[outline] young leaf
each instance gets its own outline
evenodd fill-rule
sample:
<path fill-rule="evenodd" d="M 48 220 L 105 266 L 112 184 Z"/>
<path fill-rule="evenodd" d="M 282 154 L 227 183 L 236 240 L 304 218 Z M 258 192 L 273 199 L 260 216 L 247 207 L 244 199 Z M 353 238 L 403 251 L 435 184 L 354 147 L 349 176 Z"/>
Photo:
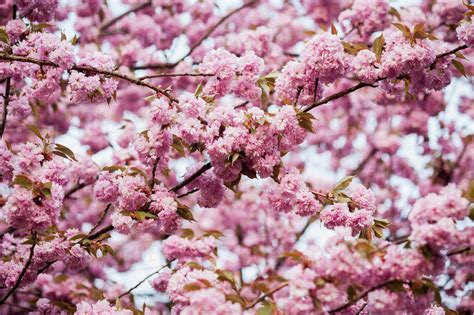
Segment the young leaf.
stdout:
<path fill-rule="evenodd" d="M 0 28 L 0 41 L 5 42 L 3 43 L 9 44 L 9 37 L 5 29 L 4 28 Z"/>
<path fill-rule="evenodd" d="M 17 175 L 12 182 L 12 185 L 18 185 L 24 188 L 29 190 L 32 189 L 34 184 L 33 183 L 26 175 Z"/>
<path fill-rule="evenodd" d="M 348 176 L 346 177 L 345 177 L 336 184 L 332 190 L 333 193 L 336 193 L 341 191 L 347 188 L 351 183 L 354 178 L 354 176 Z"/>
<path fill-rule="evenodd" d="M 37 127 L 33 125 L 27 125 L 28 129 L 31 131 L 39 138 L 43 141 L 44 141 L 44 137 L 41 134 L 41 133 Z"/>
<path fill-rule="evenodd" d="M 456 69 L 465 77 L 467 78 L 465 69 L 462 63 L 455 59 L 454 58 L 451 62 Z"/>
<path fill-rule="evenodd" d="M 373 47 L 373 51 L 376 56 L 378 62 L 380 62 L 385 43 L 385 40 L 383 34 L 382 34 L 374 40 Z"/>
<path fill-rule="evenodd" d="M 179 203 L 178 204 L 177 214 L 184 219 L 188 221 L 196 221 L 194 218 L 192 213 L 189 207 L 183 204 Z"/>

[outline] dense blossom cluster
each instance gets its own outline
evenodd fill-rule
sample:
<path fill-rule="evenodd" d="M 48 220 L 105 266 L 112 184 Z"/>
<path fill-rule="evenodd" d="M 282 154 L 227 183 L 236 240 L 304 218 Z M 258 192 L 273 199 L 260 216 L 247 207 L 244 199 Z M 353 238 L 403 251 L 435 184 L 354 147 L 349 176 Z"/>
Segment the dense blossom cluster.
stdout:
<path fill-rule="evenodd" d="M 363 314 L 468 314 L 474 311 L 472 288 L 474 232 L 474 156 L 472 76 L 474 72 L 474 5 L 460 0 L 426 0 L 403 7 L 398 1 L 378 0 L 225 1 L 201 0 L 104 1 L 13 0 L 0 2 L 0 314 L 6 314 Z M 136 274 L 150 269 L 149 274 L 136 280 Z"/>

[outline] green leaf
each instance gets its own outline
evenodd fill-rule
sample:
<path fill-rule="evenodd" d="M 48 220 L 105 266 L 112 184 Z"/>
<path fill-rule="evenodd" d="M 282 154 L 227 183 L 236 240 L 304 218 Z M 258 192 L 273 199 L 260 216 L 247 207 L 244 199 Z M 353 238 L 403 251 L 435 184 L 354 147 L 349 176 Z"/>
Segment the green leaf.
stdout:
<path fill-rule="evenodd" d="M 467 78 L 464 66 L 463 65 L 461 62 L 455 59 L 454 58 L 451 62 L 456 69 L 465 77 Z"/>
<path fill-rule="evenodd" d="M 402 32 L 405 38 L 412 42 L 413 38 L 409 27 L 406 25 L 399 23 L 393 23 L 394 26 Z"/>
<path fill-rule="evenodd" d="M 178 202 L 177 214 L 182 218 L 188 221 L 196 221 L 194 218 L 192 213 L 189 207 L 185 205 Z"/>
<path fill-rule="evenodd" d="M 354 176 L 346 176 L 336 184 L 332 190 L 333 193 L 336 193 L 341 191 L 347 188 L 351 183 L 354 178 Z"/>
<path fill-rule="evenodd" d="M 217 230 L 208 230 L 202 235 L 205 236 L 211 236 L 217 239 L 218 239 L 224 236 L 225 235 L 221 232 Z"/>
<path fill-rule="evenodd" d="M 195 97 L 197 98 L 202 94 L 203 88 L 202 82 L 200 82 L 197 87 L 194 93 Z"/>
<path fill-rule="evenodd" d="M 378 238 L 383 238 L 383 230 L 378 226 L 374 226 L 376 225 L 372 226 L 372 231 L 373 229 L 374 235 Z"/>
<path fill-rule="evenodd" d="M 158 218 L 156 214 L 146 211 L 136 211 L 131 213 L 134 214 L 135 218 L 139 221 L 143 221 L 149 218 L 151 219 L 155 219 Z"/>
<path fill-rule="evenodd" d="M 345 52 L 352 55 L 357 55 L 359 51 L 363 50 L 368 49 L 367 45 L 358 43 L 353 44 L 348 42 L 342 41 L 342 42 L 344 49 Z"/>
<path fill-rule="evenodd" d="M 378 226 L 382 228 L 385 228 L 389 226 L 390 224 L 391 223 L 387 220 L 383 219 L 374 219 L 374 225 Z"/>
<path fill-rule="evenodd" d="M 3 43 L 9 44 L 9 37 L 5 29 L 4 28 L 0 28 L 0 41 L 5 42 Z"/>
<path fill-rule="evenodd" d="M 186 264 L 186 265 L 193 269 L 201 270 L 205 270 L 203 269 L 205 268 L 196 262 L 189 262 L 187 263 Z"/>
<path fill-rule="evenodd" d="M 230 283 L 234 289 L 237 289 L 236 282 L 233 273 L 229 271 L 219 269 L 215 271 L 218 276 L 218 280 L 222 281 L 226 281 Z"/>
<path fill-rule="evenodd" d="M 126 167 L 117 165 L 113 165 L 111 166 L 103 167 L 102 170 L 110 172 L 113 172 L 119 170 L 123 171 L 127 168 Z"/>
<path fill-rule="evenodd" d="M 181 157 L 184 157 L 185 155 L 185 146 L 183 142 L 178 136 L 174 135 L 173 136 L 173 140 L 172 147 L 178 152 Z"/>
<path fill-rule="evenodd" d="M 26 176 L 24 175 L 17 175 L 12 182 L 12 185 L 18 185 L 26 189 L 30 190 L 32 189 L 34 185 L 32 181 Z"/>
<path fill-rule="evenodd" d="M 243 307 L 245 307 L 247 303 L 246 302 L 243 298 L 238 295 L 234 294 L 226 294 L 225 296 L 226 300 L 231 302 L 240 304 Z"/>
<path fill-rule="evenodd" d="M 378 62 L 380 62 L 385 43 L 385 40 L 383 34 L 382 34 L 374 40 L 373 47 L 373 51 L 376 56 Z"/>
<path fill-rule="evenodd" d="M 303 112 L 299 112 L 297 115 L 298 122 L 299 126 L 308 131 L 309 132 L 314 132 L 314 130 L 312 124 L 312 120 L 316 119 L 315 118 L 311 113 Z"/>
<path fill-rule="evenodd" d="M 402 20 L 400 14 L 395 8 L 391 7 L 389 11 L 389 14 L 394 16 L 400 21 Z"/>
<path fill-rule="evenodd" d="M 183 291 L 186 292 L 190 292 L 197 291 L 202 289 L 201 285 L 200 285 L 197 283 L 189 283 L 191 284 L 187 284 L 183 287 Z"/>
<path fill-rule="evenodd" d="M 193 230 L 188 228 L 187 228 L 180 230 L 182 231 L 181 238 L 190 239 L 194 238 L 195 235 Z"/>
<path fill-rule="evenodd" d="M 41 133 L 37 127 L 33 125 L 27 125 L 27 128 L 31 131 L 39 138 L 43 141 L 44 141 L 44 137 L 41 134 Z"/>
<path fill-rule="evenodd" d="M 59 283 L 63 282 L 68 279 L 68 276 L 64 274 L 60 274 L 56 276 L 53 279 L 54 283 Z"/>
<path fill-rule="evenodd" d="M 272 315 L 274 309 L 272 305 L 266 305 L 260 308 L 256 311 L 256 315 Z"/>
<path fill-rule="evenodd" d="M 77 162 L 75 155 L 73 151 L 67 147 L 63 145 L 56 143 L 55 146 L 55 150 L 61 152 L 66 155 L 69 159 Z"/>
<path fill-rule="evenodd" d="M 80 233 L 74 236 L 69 239 L 71 241 L 73 241 L 85 238 L 86 236 L 87 238 L 87 234 L 84 233 Z"/>

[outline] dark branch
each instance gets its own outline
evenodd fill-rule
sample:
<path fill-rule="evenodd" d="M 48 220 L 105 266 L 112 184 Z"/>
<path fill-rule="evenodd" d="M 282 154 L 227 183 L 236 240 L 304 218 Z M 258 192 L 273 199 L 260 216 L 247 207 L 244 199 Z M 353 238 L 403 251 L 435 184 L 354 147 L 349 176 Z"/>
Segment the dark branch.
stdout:
<path fill-rule="evenodd" d="M 99 219 L 95 225 L 92 228 L 89 233 L 89 235 L 90 235 L 101 225 L 107 214 L 110 209 L 111 209 L 112 205 L 113 204 L 108 204 L 104 210 L 101 214 L 101 215 Z"/>
<path fill-rule="evenodd" d="M 116 71 L 112 71 L 104 70 L 86 66 L 82 66 L 74 65 L 70 70 L 75 70 L 87 74 L 100 74 L 116 78 L 127 81 L 133 84 L 146 87 L 152 90 L 158 94 L 162 95 L 166 97 L 173 102 L 177 102 L 177 100 L 167 91 L 135 78 L 126 75 Z M 0 60 L 22 62 L 36 64 L 42 66 L 49 66 L 58 68 L 59 66 L 53 62 L 47 61 L 26 57 L 14 55 L 10 55 L 0 54 Z"/>
<path fill-rule="evenodd" d="M 3 108 L 2 119 L 0 127 L 0 139 L 1 139 L 5 130 L 7 121 L 8 108 L 10 97 L 11 79 L 10 77 L 6 79 L 5 90 L 4 97 L 3 95 L 4 101 Z"/>
<path fill-rule="evenodd" d="M 175 193 L 185 186 L 191 183 L 192 182 L 201 175 L 212 167 L 211 163 L 209 162 L 205 164 L 200 168 L 200 169 L 177 185 L 170 189 L 170 191 L 175 192 Z"/>
<path fill-rule="evenodd" d="M 104 32 L 106 30 L 111 26 L 128 15 L 132 13 L 134 13 L 151 5 L 152 1 L 148 1 L 144 3 L 136 6 L 105 23 L 100 27 L 100 32 Z"/>
<path fill-rule="evenodd" d="M 187 54 L 185 55 L 177 61 L 173 63 L 166 63 L 152 64 L 140 66 L 133 67 L 134 70 L 147 69 L 154 69 L 173 68 L 193 53 L 195 49 L 197 49 L 218 27 L 235 14 L 246 8 L 255 4 L 260 0 L 253 0 L 230 12 L 219 20 L 217 23 L 207 30 L 207 32 L 193 45 L 191 47 Z"/>
<path fill-rule="evenodd" d="M 20 285 L 20 284 L 26 273 L 30 265 L 31 265 L 34 254 L 34 250 L 36 246 L 37 241 L 36 236 L 36 232 L 32 232 L 32 239 L 33 243 L 30 248 L 30 251 L 29 256 L 15 283 L 13 286 L 4 297 L 0 301 L 0 305 L 5 303 L 7 300 L 14 292 Z"/>

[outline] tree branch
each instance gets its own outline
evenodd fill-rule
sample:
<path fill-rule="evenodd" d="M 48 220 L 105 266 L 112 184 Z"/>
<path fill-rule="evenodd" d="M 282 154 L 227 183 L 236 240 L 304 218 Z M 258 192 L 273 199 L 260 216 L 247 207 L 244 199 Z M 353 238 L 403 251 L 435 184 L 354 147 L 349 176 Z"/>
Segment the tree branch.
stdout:
<path fill-rule="evenodd" d="M 88 234 L 91 235 L 102 223 L 105 218 L 105 217 L 110 209 L 111 209 L 112 205 L 113 204 L 109 203 L 101 214 L 98 221 L 97 222 L 92 228 L 89 232 Z"/>
<path fill-rule="evenodd" d="M 101 31 L 99 32 L 103 32 L 106 30 L 111 26 L 131 13 L 134 13 L 151 5 L 152 1 L 148 1 L 144 3 L 136 6 L 123 13 L 119 15 L 107 22 L 102 25 L 99 30 Z"/>
<path fill-rule="evenodd" d="M 10 98 L 11 78 L 12 77 L 8 77 L 6 80 L 5 87 L 5 92 L 3 97 L 4 99 L 2 117 L 2 119 L 0 127 L 0 139 L 1 139 L 5 130 L 7 121 L 8 109 L 9 102 Z"/>
<path fill-rule="evenodd" d="M 384 287 L 388 284 L 394 280 L 390 280 L 392 281 L 385 282 L 369 289 L 365 291 L 360 295 L 353 300 L 346 303 L 338 307 L 328 311 L 329 314 L 339 312 L 357 303 L 359 300 L 364 298 L 371 292 Z M 410 283 L 408 282 L 403 282 L 406 283 Z"/>
<path fill-rule="evenodd" d="M 205 164 L 204 164 L 200 169 L 177 185 L 170 189 L 170 191 L 175 192 L 175 193 L 185 186 L 191 183 L 192 182 L 201 175 L 212 167 L 211 163 L 209 162 Z"/>
<path fill-rule="evenodd" d="M 173 63 L 168 63 L 152 64 L 140 66 L 133 67 L 134 70 L 147 69 L 173 68 L 193 53 L 195 49 L 197 49 L 218 27 L 235 14 L 246 8 L 255 4 L 260 0 L 253 0 L 230 12 L 219 20 L 217 23 L 207 30 L 207 31 L 195 44 L 191 46 L 187 54 L 186 54 L 177 61 Z"/>
<path fill-rule="evenodd" d="M 15 283 L 13 286 L 7 293 L 0 301 L 0 305 L 5 303 L 7 300 L 14 292 L 20 285 L 20 284 L 26 273 L 30 265 L 31 265 L 34 254 L 34 250 L 36 246 L 36 240 L 37 242 L 36 236 L 36 232 L 32 232 L 32 237 L 33 243 L 30 248 L 30 251 L 29 256 Z"/>
<path fill-rule="evenodd" d="M 167 91 L 135 78 L 126 75 L 116 71 L 111 71 L 94 68 L 94 67 L 74 65 L 70 70 L 75 70 L 87 74 L 91 73 L 94 74 L 100 74 L 112 77 L 126 81 L 139 86 L 143 86 L 148 88 L 152 90 L 158 94 L 162 95 L 166 97 L 172 102 L 179 102 Z M 49 66 L 58 68 L 58 65 L 50 61 L 45 61 L 37 59 L 26 57 L 21 56 L 4 54 L 0 54 L 0 60 L 22 62 L 36 64 L 42 66 Z"/>
<path fill-rule="evenodd" d="M 134 286 L 125 292 L 119 295 L 114 301 L 123 297 L 130 294 L 131 292 L 137 288 L 147 280 L 154 275 L 159 273 L 163 268 L 168 267 L 169 267 L 174 260 L 173 260 L 171 261 L 170 261 L 166 264 L 159 268 L 159 269 L 148 275 Z"/>
<path fill-rule="evenodd" d="M 383 80 L 388 79 L 385 77 L 378 78 L 371 84 L 361 82 L 345 90 L 341 91 L 323 99 L 308 106 L 302 112 L 308 112 L 315 108 L 334 100 L 344 96 L 355 91 L 365 87 L 377 87 L 373 84 Z M 468 48 L 467 44 L 456 48 L 447 52 L 440 54 L 438 54 L 432 64 L 426 68 L 434 66 L 438 60 L 451 54 L 453 54 L 461 50 Z"/>
<path fill-rule="evenodd" d="M 154 162 L 152 170 L 152 174 L 151 178 L 150 187 L 151 193 L 153 193 L 155 182 L 156 171 L 158 163 L 160 159 L 161 158 L 157 157 Z"/>
<path fill-rule="evenodd" d="M 195 73 L 159 73 L 157 74 L 149 75 L 140 77 L 139 80 L 151 79 L 152 78 L 172 77 L 210 77 L 215 76 L 215 74 Z"/>
<path fill-rule="evenodd" d="M 252 308 L 267 297 L 288 286 L 288 283 L 286 282 L 284 283 L 283 283 L 271 290 L 261 296 L 252 302 L 243 309 L 246 310 L 247 310 Z"/>

